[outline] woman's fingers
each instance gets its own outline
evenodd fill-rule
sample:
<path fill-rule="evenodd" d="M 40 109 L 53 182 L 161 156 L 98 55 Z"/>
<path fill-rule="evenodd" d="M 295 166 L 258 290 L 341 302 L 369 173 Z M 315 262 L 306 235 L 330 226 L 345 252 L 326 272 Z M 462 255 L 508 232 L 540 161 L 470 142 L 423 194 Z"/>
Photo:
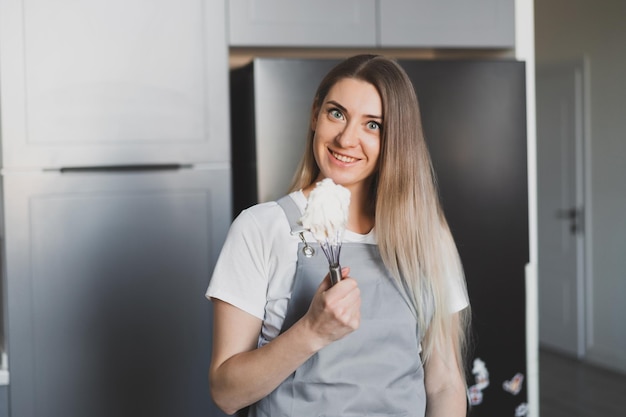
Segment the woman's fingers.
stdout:
<path fill-rule="evenodd" d="M 339 339 L 357 329 L 360 324 L 360 291 L 357 281 L 349 276 L 349 268 L 342 268 L 342 275 L 343 279 L 332 287 L 328 274 L 319 286 L 305 317 L 309 322 L 310 327 L 318 337 L 324 340 L 326 344 Z"/>

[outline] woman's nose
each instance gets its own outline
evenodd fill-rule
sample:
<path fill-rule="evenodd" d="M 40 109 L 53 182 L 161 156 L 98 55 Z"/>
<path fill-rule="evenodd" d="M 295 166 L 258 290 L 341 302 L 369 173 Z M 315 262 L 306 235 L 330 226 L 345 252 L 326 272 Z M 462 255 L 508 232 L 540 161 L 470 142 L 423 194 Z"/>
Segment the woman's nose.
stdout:
<path fill-rule="evenodd" d="M 337 135 L 336 140 L 341 147 L 346 148 L 353 147 L 357 145 L 359 141 L 358 132 L 358 127 L 356 123 L 347 122 L 341 132 Z"/>

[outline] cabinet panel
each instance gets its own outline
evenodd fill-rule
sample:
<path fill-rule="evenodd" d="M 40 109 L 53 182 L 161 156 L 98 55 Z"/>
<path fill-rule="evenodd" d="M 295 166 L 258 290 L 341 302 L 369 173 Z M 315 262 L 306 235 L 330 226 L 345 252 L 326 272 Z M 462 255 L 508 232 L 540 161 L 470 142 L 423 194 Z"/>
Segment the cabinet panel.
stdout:
<path fill-rule="evenodd" d="M 168 0 L 155 2 L 150 0 L 93 2 L 30 0 L 5 0 L 0 3 L 0 68 L 1 72 L 3 157 L 5 167 L 43 166 L 50 167 L 140 163 L 228 161 L 228 134 L 224 99 L 227 95 L 227 56 L 223 3 L 209 6 L 203 0 Z"/>
<path fill-rule="evenodd" d="M 6 205 L 6 252 L 11 413 L 19 417 L 192 416 L 221 415 L 212 404 L 208 392 L 206 373 L 209 365 L 211 316 L 210 304 L 203 295 L 230 221 L 230 175 L 227 169 L 127 174 L 13 174 L 4 177 Z"/>
<path fill-rule="evenodd" d="M 372 47 L 376 45 L 376 0 L 347 0 L 341 1 L 323 0 L 313 1 L 303 0 L 227 0 L 229 28 L 229 45 L 234 46 L 275 46 L 279 47 L 292 46 L 319 47 Z"/>
<path fill-rule="evenodd" d="M 513 48 L 515 44 L 514 0 L 380 0 L 380 47 L 458 47 Z"/>
<path fill-rule="evenodd" d="M 8 391 L 8 386 L 4 385 L 0 385 L 0 417 L 9 417 Z"/>

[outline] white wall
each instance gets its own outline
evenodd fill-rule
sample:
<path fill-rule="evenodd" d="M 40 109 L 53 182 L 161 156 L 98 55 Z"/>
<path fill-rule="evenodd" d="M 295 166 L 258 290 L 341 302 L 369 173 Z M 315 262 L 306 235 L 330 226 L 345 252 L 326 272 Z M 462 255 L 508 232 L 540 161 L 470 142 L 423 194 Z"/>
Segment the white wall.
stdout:
<path fill-rule="evenodd" d="M 585 55 L 589 64 L 589 132 L 591 153 L 589 159 L 591 214 L 590 253 L 592 261 L 589 269 L 590 289 L 590 313 L 588 327 L 594 330 L 588 334 L 587 360 L 626 372 L 626 252 L 626 114 L 625 110 L 626 94 L 626 2 L 622 0 L 535 0 L 535 49 L 537 65 L 580 59 Z"/>

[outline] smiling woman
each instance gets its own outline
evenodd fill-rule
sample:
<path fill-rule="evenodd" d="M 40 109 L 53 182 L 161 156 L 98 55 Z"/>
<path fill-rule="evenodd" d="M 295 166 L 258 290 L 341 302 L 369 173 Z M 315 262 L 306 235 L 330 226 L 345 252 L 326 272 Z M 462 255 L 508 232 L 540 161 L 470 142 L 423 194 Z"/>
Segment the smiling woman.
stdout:
<path fill-rule="evenodd" d="M 313 148 L 316 163 L 320 171 L 315 182 L 329 178 L 349 189 L 353 199 L 364 201 L 368 199 L 374 172 L 377 168 L 380 149 L 382 114 L 382 106 L 380 97 L 376 89 L 372 84 L 352 78 L 345 78 L 334 85 L 312 120 L 312 128 L 315 132 Z M 354 204 L 350 214 L 348 228 L 361 233 L 367 233 L 373 226 L 372 213 L 360 213 L 357 209 L 367 206 L 363 204 Z M 307 195 L 314 184 L 311 184 L 304 191 Z"/>
<path fill-rule="evenodd" d="M 423 136 L 417 99 L 409 78 L 396 62 L 380 56 L 360 55 L 345 60 L 333 68 L 322 81 L 314 97 L 304 155 L 295 175 L 291 193 L 275 202 L 262 203 L 243 211 L 233 222 L 206 294 L 214 303 L 214 347 L 209 375 L 212 397 L 227 414 L 250 406 L 250 416 L 357 415 L 466 416 L 466 401 L 463 352 L 468 325 L 469 303 L 460 259 L 438 200 L 430 158 Z M 342 253 L 342 280 L 332 286 L 327 274 L 328 265 L 320 251 L 302 251 L 317 244 L 298 222 L 307 204 L 307 197 L 319 181 L 328 178 L 352 191 Z"/>

